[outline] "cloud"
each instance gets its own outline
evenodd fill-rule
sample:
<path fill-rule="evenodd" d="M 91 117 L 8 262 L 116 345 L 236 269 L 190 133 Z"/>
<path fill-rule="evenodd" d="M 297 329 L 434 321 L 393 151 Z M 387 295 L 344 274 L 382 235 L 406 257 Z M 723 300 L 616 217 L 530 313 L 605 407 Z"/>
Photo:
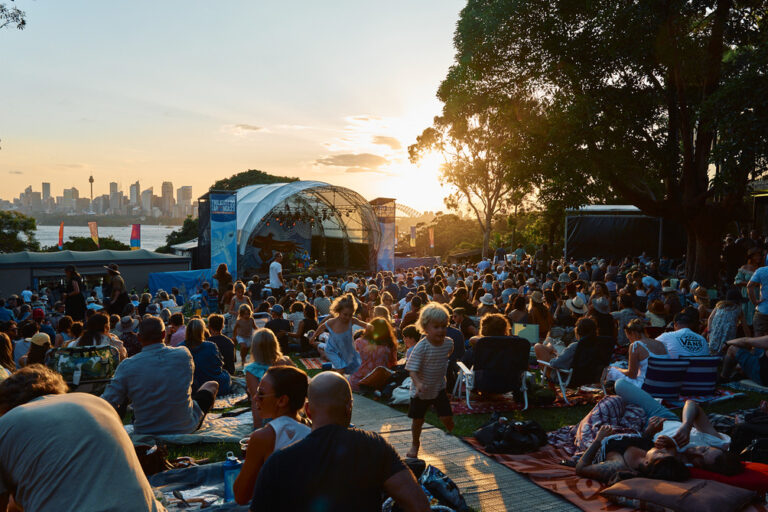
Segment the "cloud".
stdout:
<path fill-rule="evenodd" d="M 377 116 L 369 115 L 355 115 L 357 116 L 352 116 L 345 118 L 350 122 L 356 122 L 360 123 L 361 122 L 380 121 L 382 118 Z"/>
<path fill-rule="evenodd" d="M 226 125 L 222 127 L 222 131 L 238 136 L 244 136 L 253 133 L 265 133 L 270 131 L 263 127 L 250 124 L 240 123 L 242 124 Z"/>
<path fill-rule="evenodd" d="M 402 148 L 402 146 L 399 140 L 393 137 L 377 135 L 378 136 L 373 136 L 372 141 L 374 144 L 390 146 L 389 147 L 394 150 L 398 150 Z"/>
<path fill-rule="evenodd" d="M 21 175 L 24 173 L 21 171 L 15 170 L 11 170 L 13 171 L 9 171 L 10 174 Z"/>
<path fill-rule="evenodd" d="M 69 169 L 85 169 L 87 165 L 80 163 L 59 163 L 61 164 L 56 164 L 60 167 L 66 168 Z"/>
<path fill-rule="evenodd" d="M 380 173 L 384 174 L 386 172 L 376 169 L 372 169 L 356 167 L 350 167 L 345 170 L 345 173 L 369 173 L 371 172 L 376 173 Z"/>
<path fill-rule="evenodd" d="M 349 154 L 339 154 L 330 156 L 316 160 L 315 164 L 320 165 L 340 167 L 346 167 L 360 169 L 360 171 L 351 171 L 358 172 L 374 171 L 390 162 L 387 159 L 379 155 L 369 153 Z"/>

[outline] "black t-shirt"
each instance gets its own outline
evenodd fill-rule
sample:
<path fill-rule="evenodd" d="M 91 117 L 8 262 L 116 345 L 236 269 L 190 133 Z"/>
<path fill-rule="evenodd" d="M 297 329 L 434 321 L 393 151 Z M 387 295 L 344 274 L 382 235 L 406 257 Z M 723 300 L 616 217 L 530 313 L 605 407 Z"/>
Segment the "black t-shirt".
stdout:
<path fill-rule="evenodd" d="M 259 474 L 250 511 L 321 511 L 325 512 L 342 511 L 381 511 L 383 483 L 406 467 L 393 447 L 376 433 L 334 425 L 327 425 L 316 430 L 299 442 L 274 453 L 269 457 Z"/>
<path fill-rule="evenodd" d="M 281 331 L 292 332 L 290 321 L 286 319 L 282 318 L 273 318 L 265 324 L 265 328 L 272 330 L 277 337 L 280 344 L 284 347 L 288 340 L 286 336 L 277 334 Z"/>
<path fill-rule="evenodd" d="M 235 374 L 235 363 L 236 359 L 235 352 L 235 347 L 233 341 L 226 336 L 220 334 L 216 335 L 210 336 L 207 341 L 213 342 L 218 348 L 222 356 L 224 369 L 231 374 Z"/>

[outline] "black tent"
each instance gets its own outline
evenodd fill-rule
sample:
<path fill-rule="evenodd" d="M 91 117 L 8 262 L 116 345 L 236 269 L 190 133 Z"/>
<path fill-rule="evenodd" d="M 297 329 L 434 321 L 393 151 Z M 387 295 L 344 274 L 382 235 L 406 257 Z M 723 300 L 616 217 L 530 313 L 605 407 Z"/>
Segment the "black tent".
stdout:
<path fill-rule="evenodd" d="M 565 254 L 567 258 L 584 259 L 594 257 L 604 257 L 619 258 L 629 255 L 639 255 L 644 252 L 649 256 L 656 257 L 681 258 L 686 250 L 687 238 L 685 230 L 681 225 L 661 218 L 651 217 L 644 214 L 636 207 L 625 205 L 589 205 L 576 210 L 567 210 L 565 222 Z"/>

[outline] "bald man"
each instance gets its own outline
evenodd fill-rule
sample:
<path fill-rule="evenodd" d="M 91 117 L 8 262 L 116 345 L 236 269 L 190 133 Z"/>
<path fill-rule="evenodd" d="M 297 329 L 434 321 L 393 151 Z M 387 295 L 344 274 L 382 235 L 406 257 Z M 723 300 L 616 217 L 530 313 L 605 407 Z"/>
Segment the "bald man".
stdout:
<path fill-rule="evenodd" d="M 427 499 L 411 472 L 404 464 L 392 446 L 376 433 L 349 428 L 352 410 L 352 394 L 347 380 L 335 372 L 323 372 L 313 378 L 309 386 L 307 412 L 313 423 L 312 432 L 303 440 L 271 455 L 259 473 L 251 506 L 251 511 L 380 511 L 382 506 L 382 491 L 394 498 L 404 511 L 425 512 L 430 510 Z"/>

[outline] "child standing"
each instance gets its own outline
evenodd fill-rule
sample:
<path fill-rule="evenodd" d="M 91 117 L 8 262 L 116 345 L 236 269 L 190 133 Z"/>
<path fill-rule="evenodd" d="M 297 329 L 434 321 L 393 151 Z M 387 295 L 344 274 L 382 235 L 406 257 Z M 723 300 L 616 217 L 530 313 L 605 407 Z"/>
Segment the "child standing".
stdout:
<path fill-rule="evenodd" d="M 255 321 L 252 316 L 252 312 L 251 307 L 247 304 L 243 304 L 239 307 L 237 320 L 235 323 L 232 336 L 236 339 L 241 357 L 241 365 L 243 368 L 249 350 L 251 345 L 251 341 L 254 331 L 257 327 Z"/>
<path fill-rule="evenodd" d="M 417 457 L 420 445 L 420 436 L 426 412 L 429 407 L 434 405 L 438 416 L 450 433 L 454 426 L 452 411 L 446 392 L 446 375 L 450 356 L 453 351 L 453 340 L 445 336 L 450 316 L 448 310 L 438 303 L 432 302 L 421 309 L 417 323 L 420 331 L 426 336 L 416 344 L 407 360 L 405 368 L 411 377 L 410 403 L 408 415 L 412 420 L 412 446 L 405 456 L 413 458 Z"/>

